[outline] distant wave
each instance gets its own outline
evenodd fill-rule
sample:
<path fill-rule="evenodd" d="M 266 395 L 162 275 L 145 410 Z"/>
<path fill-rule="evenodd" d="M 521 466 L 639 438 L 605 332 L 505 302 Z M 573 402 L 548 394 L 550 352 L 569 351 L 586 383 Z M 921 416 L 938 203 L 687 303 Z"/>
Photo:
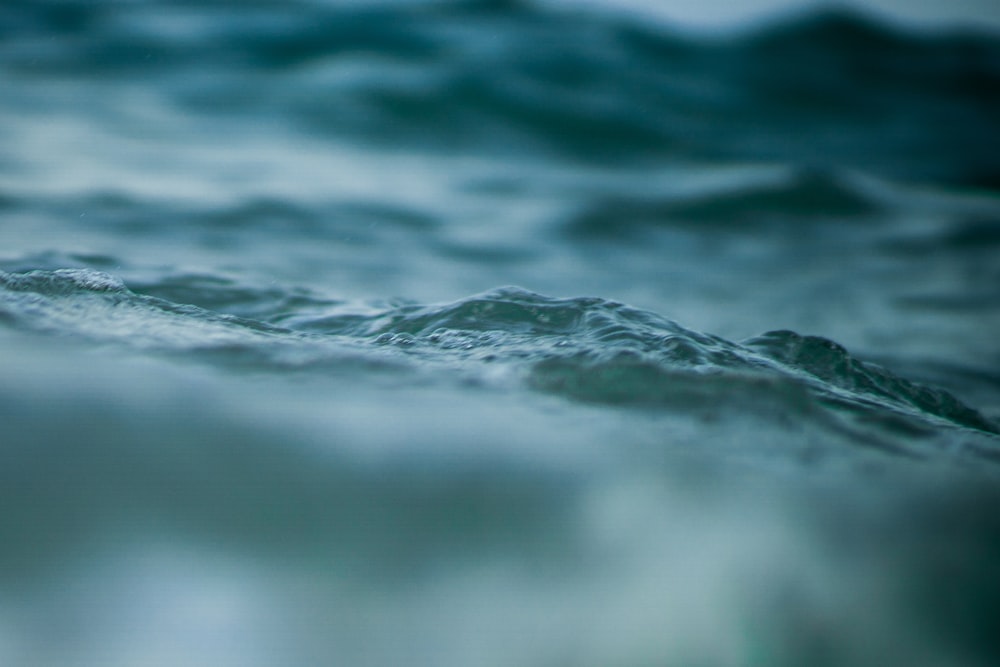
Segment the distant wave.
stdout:
<path fill-rule="evenodd" d="M 768 159 L 821 167 L 860 168 L 893 176 L 995 188 L 1000 180 L 1000 154 L 994 141 L 1000 120 L 1000 42 L 988 33 L 915 34 L 842 11 L 812 14 L 726 38 L 688 35 L 630 17 L 546 8 L 527 2 L 437 2 L 340 6 L 313 2 L 195 5 L 167 0 L 126 5 L 13 1 L 0 10 L 0 64 L 23 81 L 50 78 L 153 81 L 170 102 L 198 114 L 258 117 L 310 135 L 374 145 L 456 152 L 526 153 L 570 160 L 644 162 L 683 159 Z M 238 19 L 220 13 L 236 6 Z"/>

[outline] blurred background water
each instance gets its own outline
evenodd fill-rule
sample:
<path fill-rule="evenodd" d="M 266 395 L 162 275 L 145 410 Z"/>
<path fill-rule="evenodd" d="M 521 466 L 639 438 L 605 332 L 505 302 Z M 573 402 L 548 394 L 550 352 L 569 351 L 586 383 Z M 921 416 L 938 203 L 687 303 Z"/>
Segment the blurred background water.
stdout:
<path fill-rule="evenodd" d="M 133 1 L 7 0 L 0 8 L 0 663 L 14 665 L 541 665 L 993 665 L 1000 657 L 1000 491 L 1000 16 L 989 3 L 640 2 L 631 0 Z"/>

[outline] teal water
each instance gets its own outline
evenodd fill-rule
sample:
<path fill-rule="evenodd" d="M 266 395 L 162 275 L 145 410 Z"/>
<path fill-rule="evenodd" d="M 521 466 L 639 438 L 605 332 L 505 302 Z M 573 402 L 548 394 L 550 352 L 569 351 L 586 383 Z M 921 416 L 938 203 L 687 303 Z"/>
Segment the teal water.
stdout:
<path fill-rule="evenodd" d="M 0 665 L 623 665 L 992 665 L 1000 655 L 994 625 L 1000 610 L 1000 200 L 1000 41 L 990 31 L 919 32 L 854 14 L 809 14 L 730 34 L 698 35 L 617 12 L 521 2 L 84 2 L 12 0 L 0 9 Z"/>

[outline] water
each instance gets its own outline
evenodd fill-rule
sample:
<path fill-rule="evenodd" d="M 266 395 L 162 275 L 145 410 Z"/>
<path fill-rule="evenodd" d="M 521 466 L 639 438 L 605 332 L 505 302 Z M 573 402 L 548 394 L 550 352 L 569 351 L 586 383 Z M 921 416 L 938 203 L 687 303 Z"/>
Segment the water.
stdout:
<path fill-rule="evenodd" d="M 697 34 L 599 6 L 521 2 L 87 2 L 12 0 L 0 10 L 0 664 L 25 665 L 623 665 L 993 665 L 1000 656 L 994 625 L 1000 611 L 1000 197 L 1000 40 L 984 30 L 919 31 L 849 13 L 807 14 L 727 34 Z"/>

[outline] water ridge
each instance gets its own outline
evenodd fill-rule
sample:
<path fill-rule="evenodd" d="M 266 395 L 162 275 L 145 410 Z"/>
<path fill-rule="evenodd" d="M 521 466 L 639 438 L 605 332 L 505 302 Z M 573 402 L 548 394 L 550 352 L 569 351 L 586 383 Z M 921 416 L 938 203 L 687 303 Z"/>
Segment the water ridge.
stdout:
<path fill-rule="evenodd" d="M 120 279 L 95 270 L 64 270 L 0 273 L 4 319 L 18 326 L 171 352 L 184 350 L 223 359 L 237 346 L 262 366 L 320 368 L 332 359 L 361 356 L 374 362 L 386 357 L 405 366 L 462 367 L 461 377 L 487 378 L 486 367 L 505 367 L 532 388 L 586 402 L 625 406 L 675 407 L 719 402 L 736 406 L 753 404 L 755 392 L 769 393 L 810 420 L 802 400 L 871 414 L 888 413 L 932 424 L 945 424 L 996 435 L 998 426 L 944 390 L 918 385 L 873 364 L 856 359 L 834 341 L 787 331 L 774 331 L 740 344 L 688 329 L 659 315 L 596 297 L 552 298 L 509 286 L 443 305 L 403 304 L 363 309 L 334 305 L 332 314 L 317 315 L 316 301 L 308 300 L 302 318 L 284 310 L 274 317 L 286 323 L 282 326 L 131 292 Z M 274 295 L 264 290 L 258 297 L 272 303 Z"/>
<path fill-rule="evenodd" d="M 605 164 L 615 161 L 647 164 L 664 159 L 773 159 L 826 167 L 847 166 L 905 178 L 994 187 L 1000 170 L 993 144 L 1000 108 L 1000 51 L 989 33 L 922 34 L 907 32 L 864 15 L 842 12 L 817 13 L 726 39 L 696 39 L 624 16 L 606 16 L 597 11 L 564 11 L 534 3 L 403 3 L 364 7 L 310 2 L 196 5 L 165 0 L 121 7 L 69 2 L 19 2 L 0 14 L 0 62 L 18 74 L 18 91 L 27 77 L 108 79 L 121 83 L 154 77 L 167 104 L 204 117 L 268 119 L 293 132 L 343 142 L 435 152 L 510 154 Z M 242 20 L 219 22 L 219 12 L 238 5 Z M 57 49 L 42 46 L 51 35 L 59 37 Z M 906 108 L 907 123 L 899 123 L 900 108 Z"/>

